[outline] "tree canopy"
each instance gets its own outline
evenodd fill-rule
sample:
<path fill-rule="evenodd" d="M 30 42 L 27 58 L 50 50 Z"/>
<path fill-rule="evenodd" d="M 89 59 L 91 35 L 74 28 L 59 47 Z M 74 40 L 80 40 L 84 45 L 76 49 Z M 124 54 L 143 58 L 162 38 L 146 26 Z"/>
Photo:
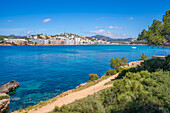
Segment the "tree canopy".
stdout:
<path fill-rule="evenodd" d="M 110 64 L 111 68 L 116 68 L 116 71 L 118 71 L 118 69 L 122 66 L 123 66 L 127 65 L 128 59 L 127 61 L 126 57 L 121 57 L 121 59 L 120 59 L 116 57 L 114 59 L 113 57 L 110 61 Z"/>
<path fill-rule="evenodd" d="M 138 40 L 146 40 L 148 45 L 156 45 L 154 46 L 163 45 L 167 45 L 165 44 L 170 42 L 170 40 L 166 37 L 170 35 L 170 10 L 167 10 L 165 13 L 165 15 L 163 15 L 163 19 L 162 21 L 154 20 L 151 26 L 148 27 L 148 30 L 143 29 L 141 33 L 139 33 L 138 38 Z"/>
<path fill-rule="evenodd" d="M 141 54 L 139 60 L 149 60 L 149 57 L 143 53 L 142 52 L 142 56 Z"/>

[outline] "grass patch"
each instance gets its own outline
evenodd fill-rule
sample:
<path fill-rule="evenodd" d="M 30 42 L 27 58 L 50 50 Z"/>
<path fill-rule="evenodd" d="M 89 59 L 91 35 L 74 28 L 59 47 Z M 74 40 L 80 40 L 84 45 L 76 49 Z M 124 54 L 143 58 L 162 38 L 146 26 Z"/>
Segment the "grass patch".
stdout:
<path fill-rule="evenodd" d="M 0 100 L 4 99 L 8 99 L 11 98 L 7 95 L 3 95 L 5 96 L 0 96 Z"/>

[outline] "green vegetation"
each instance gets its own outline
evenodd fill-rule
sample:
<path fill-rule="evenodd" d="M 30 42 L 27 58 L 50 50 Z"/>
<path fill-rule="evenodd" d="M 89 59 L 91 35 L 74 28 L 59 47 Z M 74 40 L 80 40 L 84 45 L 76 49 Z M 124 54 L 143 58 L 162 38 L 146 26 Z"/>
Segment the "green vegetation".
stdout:
<path fill-rule="evenodd" d="M 0 43 L 5 43 L 8 44 L 7 42 L 4 41 L 4 38 L 7 38 L 7 39 L 25 39 L 28 40 L 28 38 L 26 36 L 18 37 L 17 36 L 0 36 Z M 26 43 L 25 41 L 24 43 Z M 10 43 L 9 44 L 10 44 Z"/>
<path fill-rule="evenodd" d="M 119 75 L 119 79 L 114 80 L 113 83 L 113 87 L 107 89 L 100 92 L 96 94 L 80 100 L 78 100 L 68 105 L 65 105 L 60 108 L 56 107 L 53 112 L 61 113 L 70 112 L 91 113 L 118 113 L 116 112 L 123 113 L 123 112 L 130 113 L 137 113 L 135 112 L 142 113 L 153 113 L 157 112 L 164 113 L 168 113 L 170 109 L 170 102 L 169 104 L 170 96 L 170 88 L 169 90 L 170 82 L 170 56 L 168 56 L 165 60 L 157 59 L 153 59 L 144 61 L 141 65 L 137 67 L 124 70 L 120 73 L 121 77 Z"/>
<path fill-rule="evenodd" d="M 136 73 L 141 71 L 146 70 L 150 72 L 155 72 L 156 70 L 160 70 L 162 69 L 164 71 L 170 71 L 170 55 L 168 56 L 167 56 L 165 60 L 159 59 L 153 59 L 147 60 L 141 63 L 141 66 L 134 67 L 129 69 L 125 69 L 118 75 L 117 79 L 121 78 L 128 72 Z"/>
<path fill-rule="evenodd" d="M 11 98 L 7 95 L 3 95 L 5 96 L 0 96 L 0 100 L 5 99 Z"/>
<path fill-rule="evenodd" d="M 0 40 L 4 40 L 4 38 L 8 38 L 8 36 L 0 36 Z"/>
<path fill-rule="evenodd" d="M 128 59 L 127 61 L 126 57 L 121 57 L 121 59 L 120 59 L 116 57 L 114 59 L 113 57 L 110 61 L 110 64 L 111 68 L 116 68 L 116 71 L 119 72 L 123 69 L 120 67 L 127 65 Z"/>
<path fill-rule="evenodd" d="M 167 10 L 165 13 L 165 15 L 163 15 L 164 29 L 164 34 L 166 35 L 170 35 L 170 10 Z"/>
<path fill-rule="evenodd" d="M 93 81 L 98 79 L 99 78 L 97 74 L 89 74 L 89 78 L 90 76 L 89 81 Z"/>
<path fill-rule="evenodd" d="M 60 112 L 67 113 L 73 112 L 80 113 L 105 113 L 104 107 L 102 106 L 101 102 L 98 101 L 100 100 L 96 100 L 96 98 L 92 96 L 87 97 L 89 98 L 85 98 L 81 100 L 75 101 L 73 104 L 67 105 L 62 106 L 61 108 L 57 107 L 54 109 L 54 112 L 62 113 Z"/>
<path fill-rule="evenodd" d="M 114 81 L 113 87 L 106 91 L 103 91 L 100 95 L 101 100 L 106 112 L 144 112 L 142 113 L 148 112 L 152 113 L 157 112 L 168 112 L 169 107 L 169 103 L 168 103 L 170 96 L 170 91 L 168 88 L 169 84 L 170 85 L 168 81 L 170 80 L 169 73 L 168 71 L 163 72 L 162 70 L 151 73 L 147 71 L 142 71 L 137 73 L 133 73 L 129 72 L 121 79 L 117 80 Z"/>
<path fill-rule="evenodd" d="M 165 44 L 170 42 L 170 41 L 167 37 L 166 39 L 166 35 L 170 35 L 170 10 L 167 10 L 165 13 L 165 15 L 163 15 L 163 21 L 154 20 L 151 26 L 148 27 L 148 31 L 144 29 L 142 31 L 138 36 L 138 40 L 146 40 L 148 45 L 156 45 L 154 46 L 163 45 L 167 45 Z"/>
<path fill-rule="evenodd" d="M 111 76 L 109 75 L 113 75 L 117 73 L 115 70 L 108 70 L 106 73 L 106 75 Z"/>
<path fill-rule="evenodd" d="M 140 59 L 138 60 L 149 60 L 149 57 L 143 53 L 142 54 L 141 56 L 140 54 Z"/>

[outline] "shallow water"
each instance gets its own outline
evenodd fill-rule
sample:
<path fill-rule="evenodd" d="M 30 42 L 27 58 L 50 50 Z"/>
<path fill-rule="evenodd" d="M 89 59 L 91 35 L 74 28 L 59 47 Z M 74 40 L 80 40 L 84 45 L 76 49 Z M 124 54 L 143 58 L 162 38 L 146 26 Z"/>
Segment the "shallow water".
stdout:
<path fill-rule="evenodd" d="M 56 46 L 0 46 L 0 85 L 8 82 L 12 80 L 15 80 L 20 83 L 20 87 L 15 91 L 11 93 L 10 111 L 9 112 L 32 105 L 34 105 L 41 101 L 48 100 L 46 99 L 52 98 L 63 92 L 74 88 L 80 84 L 86 82 L 89 78 L 88 74 L 95 73 L 101 76 L 109 69 L 110 69 L 109 62 L 112 57 L 116 57 L 121 58 L 119 57 L 125 56 L 129 61 L 135 61 L 139 59 L 140 55 L 143 52 L 151 58 L 155 50 L 170 50 L 170 47 L 153 47 L 144 45 L 58 45 Z M 133 46 L 137 47 L 136 49 L 132 49 Z"/>

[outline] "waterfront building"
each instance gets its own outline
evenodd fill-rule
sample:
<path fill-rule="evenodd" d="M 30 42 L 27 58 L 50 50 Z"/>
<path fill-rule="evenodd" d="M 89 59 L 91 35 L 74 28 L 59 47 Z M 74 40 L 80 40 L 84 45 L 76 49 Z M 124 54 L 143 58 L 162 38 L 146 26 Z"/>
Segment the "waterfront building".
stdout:
<path fill-rule="evenodd" d="M 49 35 L 42 35 L 40 34 L 36 35 L 32 35 L 31 34 L 30 39 L 29 41 L 33 44 L 52 44 L 61 45 L 59 44 L 64 45 L 76 45 L 91 44 L 106 44 L 109 42 L 105 41 L 99 40 L 93 37 L 92 38 L 88 38 L 85 36 L 81 36 L 71 33 L 64 33 L 62 34 L 53 36 Z"/>
<path fill-rule="evenodd" d="M 10 39 L 4 38 L 4 41 L 8 43 L 21 44 L 28 43 L 28 41 L 24 39 Z"/>
<path fill-rule="evenodd" d="M 33 39 L 28 41 L 32 42 L 32 44 L 49 44 L 49 41 L 47 40 L 38 39 L 36 40 Z"/>
<path fill-rule="evenodd" d="M 80 44 L 81 38 L 74 38 L 75 43 L 76 45 Z"/>

